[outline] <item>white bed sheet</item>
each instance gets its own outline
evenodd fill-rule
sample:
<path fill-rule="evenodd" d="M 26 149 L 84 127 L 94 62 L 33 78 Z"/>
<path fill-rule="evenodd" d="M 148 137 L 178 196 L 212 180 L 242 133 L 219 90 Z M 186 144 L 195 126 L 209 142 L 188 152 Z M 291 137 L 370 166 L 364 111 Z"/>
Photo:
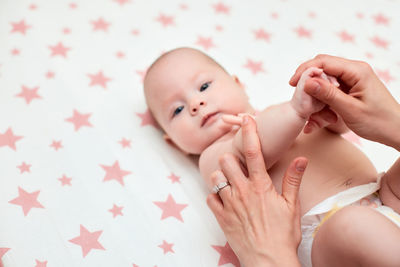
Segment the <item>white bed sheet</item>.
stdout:
<path fill-rule="evenodd" d="M 207 191 L 193 162 L 164 143 L 160 132 L 149 118 L 142 91 L 142 79 L 148 65 L 164 51 L 181 46 L 192 46 L 208 53 L 244 82 L 253 105 L 258 108 L 290 99 L 293 89 L 287 84 L 297 65 L 321 52 L 369 62 L 396 98 L 400 100 L 400 20 L 400 2 L 395 0 L 319 1 L 269 1 L 209 0 L 199 1 L 169 0 L 74 0 L 1 0 L 0 6 L 0 257 L 5 267 L 47 266 L 240 266 L 205 202 Z M 399 154 L 392 149 L 352 136 L 352 140 L 370 157 L 380 172 L 386 170 Z"/>

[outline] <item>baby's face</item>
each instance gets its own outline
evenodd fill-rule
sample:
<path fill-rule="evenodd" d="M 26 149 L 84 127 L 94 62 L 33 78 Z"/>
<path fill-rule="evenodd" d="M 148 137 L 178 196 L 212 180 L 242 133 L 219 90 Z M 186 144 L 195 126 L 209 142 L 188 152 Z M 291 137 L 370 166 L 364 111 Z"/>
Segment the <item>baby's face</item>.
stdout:
<path fill-rule="evenodd" d="M 145 80 L 145 92 L 148 105 L 154 116 L 169 138 L 182 150 L 191 154 L 199 154 L 215 141 L 230 131 L 233 128 L 221 119 L 222 114 L 236 114 L 250 111 L 251 107 L 248 102 L 248 98 L 240 81 L 226 73 L 221 67 L 196 50 L 184 49 L 169 53 L 155 65 L 148 74 Z"/>

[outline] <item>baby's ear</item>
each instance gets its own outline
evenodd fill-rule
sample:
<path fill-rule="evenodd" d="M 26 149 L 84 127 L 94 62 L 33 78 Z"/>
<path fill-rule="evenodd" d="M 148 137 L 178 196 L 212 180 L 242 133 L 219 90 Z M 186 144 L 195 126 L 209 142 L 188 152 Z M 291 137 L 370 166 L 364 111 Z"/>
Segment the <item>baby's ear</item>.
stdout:
<path fill-rule="evenodd" d="M 243 83 L 241 83 L 240 78 L 239 80 L 238 76 L 234 75 L 232 75 L 233 80 L 234 78 L 235 83 L 236 83 L 243 89 L 245 89 L 245 87 Z"/>
<path fill-rule="evenodd" d="M 174 141 L 166 134 L 165 135 L 164 133 L 163 138 L 167 144 L 168 144 L 175 149 L 179 150 L 180 151 L 186 155 L 190 154 L 188 153 L 185 151 L 184 151 L 176 145 Z"/>

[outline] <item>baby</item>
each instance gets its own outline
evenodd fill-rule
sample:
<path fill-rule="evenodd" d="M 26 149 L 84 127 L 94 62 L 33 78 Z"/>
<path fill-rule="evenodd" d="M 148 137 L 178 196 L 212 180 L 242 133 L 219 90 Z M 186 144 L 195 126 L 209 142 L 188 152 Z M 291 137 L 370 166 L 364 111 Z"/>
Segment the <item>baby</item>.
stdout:
<path fill-rule="evenodd" d="M 308 77 L 317 76 L 336 82 L 331 77 L 327 77 L 321 70 L 313 68 L 304 72 L 291 100 L 282 104 L 271 106 L 257 113 L 255 117 L 265 162 L 269 173 L 276 188 L 280 192 L 284 172 L 291 161 L 298 156 L 308 157 L 309 163 L 303 178 L 299 194 L 301 205 L 303 238 L 299 248 L 299 256 L 303 266 L 344 266 L 350 265 L 371 266 L 400 266 L 400 216 L 389 207 L 383 206 L 376 194 L 380 187 L 377 171 L 367 157 L 358 149 L 339 135 L 347 129 L 341 120 L 322 128 L 320 123 L 309 123 L 305 130 L 307 134 L 303 133 L 303 129 L 310 116 L 321 110 L 325 106 L 302 91 L 301 85 Z M 214 186 L 209 175 L 219 168 L 218 159 L 226 152 L 232 153 L 238 157 L 245 169 L 244 158 L 242 154 L 242 143 L 241 130 L 233 126 L 228 118 L 242 113 L 255 114 L 255 111 L 249 103 L 244 86 L 236 76 L 231 76 L 213 59 L 199 51 L 191 48 L 178 48 L 164 54 L 153 63 L 147 72 L 144 83 L 144 91 L 148 106 L 156 120 L 165 132 L 164 139 L 187 154 L 199 155 L 199 165 L 200 171 L 210 189 Z M 358 206 L 366 204 L 376 209 L 368 209 Z M 331 240 L 337 240 L 337 246 L 333 249 Z M 345 206 L 350 205 L 339 212 L 335 212 Z M 329 217 L 330 222 L 323 225 Z"/>

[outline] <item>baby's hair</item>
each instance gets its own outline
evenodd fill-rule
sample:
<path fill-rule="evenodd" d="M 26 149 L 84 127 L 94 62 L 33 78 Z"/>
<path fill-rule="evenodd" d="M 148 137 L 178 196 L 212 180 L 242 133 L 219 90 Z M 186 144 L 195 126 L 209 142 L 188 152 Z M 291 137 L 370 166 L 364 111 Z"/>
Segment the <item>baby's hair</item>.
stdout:
<path fill-rule="evenodd" d="M 206 58 L 214 64 L 215 64 L 225 72 L 228 73 L 225 69 L 225 68 L 221 66 L 218 62 L 208 55 L 201 51 L 197 49 L 189 47 L 180 47 L 168 51 L 159 56 L 150 66 L 148 69 L 147 68 L 145 79 L 148 73 L 150 73 L 151 69 L 159 62 L 165 57 L 171 54 L 180 50 L 184 50 L 186 49 L 190 50 L 195 51 L 202 54 Z"/>

